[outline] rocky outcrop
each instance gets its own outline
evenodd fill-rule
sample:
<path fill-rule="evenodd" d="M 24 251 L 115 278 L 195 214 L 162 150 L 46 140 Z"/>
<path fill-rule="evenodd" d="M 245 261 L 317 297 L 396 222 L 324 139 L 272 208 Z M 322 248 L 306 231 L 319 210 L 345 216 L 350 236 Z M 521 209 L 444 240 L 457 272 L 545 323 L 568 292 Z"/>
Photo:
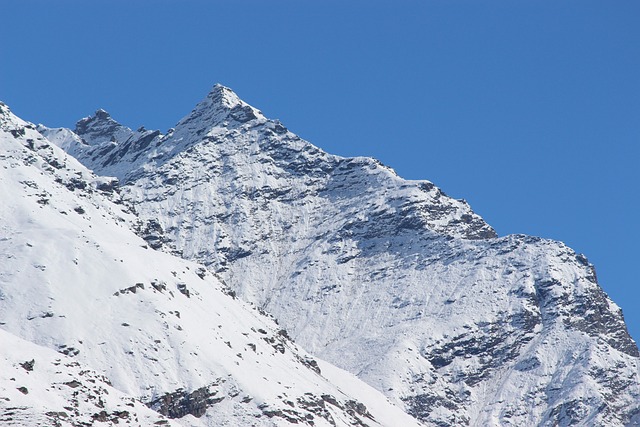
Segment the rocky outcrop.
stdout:
<path fill-rule="evenodd" d="M 182 389 L 179 389 L 173 392 L 165 394 L 147 403 L 148 407 L 170 418 L 181 418 L 187 415 L 192 415 L 196 417 L 202 417 L 209 407 L 223 400 L 224 397 L 215 398 L 217 391 L 210 390 L 219 384 L 215 383 L 214 384 L 188 392 Z"/>

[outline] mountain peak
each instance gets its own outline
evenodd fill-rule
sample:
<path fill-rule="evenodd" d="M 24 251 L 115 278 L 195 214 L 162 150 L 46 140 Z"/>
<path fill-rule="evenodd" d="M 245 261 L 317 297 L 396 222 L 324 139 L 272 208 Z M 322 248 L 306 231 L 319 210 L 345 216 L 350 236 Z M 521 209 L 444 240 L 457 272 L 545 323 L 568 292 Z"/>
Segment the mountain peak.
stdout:
<path fill-rule="evenodd" d="M 233 90 L 220 84 L 216 84 L 202 101 L 198 103 L 191 113 L 180 121 L 176 127 L 186 126 L 189 132 L 200 131 L 217 126 L 232 127 L 239 126 L 249 121 L 257 119 L 262 121 L 266 119 L 259 110 L 242 101 Z"/>
<path fill-rule="evenodd" d="M 77 122 L 74 132 L 81 137 L 84 142 L 90 145 L 99 145 L 105 142 L 121 142 L 130 137 L 133 132 L 127 127 L 114 120 L 106 110 L 102 109 L 97 109 L 93 116 L 85 117 Z"/>
<path fill-rule="evenodd" d="M 110 114 L 105 110 L 103 109 L 97 109 L 94 115 L 97 119 L 106 120 L 111 118 Z"/>
<path fill-rule="evenodd" d="M 217 105 L 231 109 L 234 107 L 243 103 L 237 95 L 233 90 L 221 84 L 217 83 L 213 87 L 207 96 L 207 99 L 210 99 L 214 105 Z"/>
<path fill-rule="evenodd" d="M 83 118 L 76 122 L 76 127 L 75 132 L 79 134 L 85 132 L 86 128 L 90 127 L 98 122 L 110 122 L 121 125 L 111 117 L 110 113 L 103 109 L 97 109 L 93 115 Z"/>

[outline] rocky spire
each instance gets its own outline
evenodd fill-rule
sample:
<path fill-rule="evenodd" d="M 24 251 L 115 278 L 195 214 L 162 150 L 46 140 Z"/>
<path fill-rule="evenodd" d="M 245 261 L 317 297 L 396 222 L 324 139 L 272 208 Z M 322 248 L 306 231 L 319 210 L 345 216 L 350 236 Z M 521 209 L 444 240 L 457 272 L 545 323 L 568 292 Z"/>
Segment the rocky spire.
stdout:
<path fill-rule="evenodd" d="M 232 127 L 236 127 L 252 120 L 257 120 L 264 121 L 266 119 L 259 110 L 242 101 L 231 89 L 217 83 L 205 98 L 192 110 L 190 114 L 181 120 L 176 126 L 176 130 L 181 127 L 185 127 L 191 132 L 196 132 L 217 126 Z"/>
<path fill-rule="evenodd" d="M 108 142 L 121 143 L 127 140 L 133 134 L 132 130 L 114 120 L 106 110 L 98 109 L 93 116 L 87 117 L 80 120 L 76 123 L 75 133 L 82 138 L 85 143 L 93 146 Z"/>

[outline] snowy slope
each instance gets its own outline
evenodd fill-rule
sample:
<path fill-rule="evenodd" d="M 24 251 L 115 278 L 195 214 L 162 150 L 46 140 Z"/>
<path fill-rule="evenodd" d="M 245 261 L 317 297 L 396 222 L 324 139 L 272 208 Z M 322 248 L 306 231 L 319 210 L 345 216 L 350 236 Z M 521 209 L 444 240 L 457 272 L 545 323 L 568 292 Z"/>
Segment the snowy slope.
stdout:
<path fill-rule="evenodd" d="M 420 424 L 354 377 L 346 376 L 345 393 L 323 376 L 317 362 L 288 338 L 286 331 L 256 309 L 234 297 L 233 293 L 202 266 L 153 249 L 131 231 L 139 220 L 122 201 L 111 178 L 98 178 L 42 136 L 33 125 L 18 119 L 0 103 L 0 196 L 4 202 L 0 207 L 0 327 L 15 336 L 63 354 L 83 367 L 101 373 L 119 392 L 115 397 L 126 395 L 185 425 L 252 425 L 261 426 L 303 424 L 319 426 L 342 425 L 389 425 L 389 418 L 408 426 Z M 46 366 L 48 370 L 32 385 L 44 396 L 35 398 L 33 404 L 18 402 L 27 412 L 40 415 L 49 408 L 43 387 L 57 404 L 70 397 L 59 390 L 46 390 L 48 383 L 61 381 L 51 375 L 52 352 L 38 351 L 37 367 Z M 3 345 L 4 362 L 13 367 L 32 350 L 15 353 Z M 93 420 L 94 407 L 78 408 L 80 418 Z M 8 375 L 1 376 L 3 390 L 15 390 Z M 81 374 L 61 367 L 61 376 L 76 376 Z M 150 411 L 140 411 L 140 416 L 150 417 Z M 119 408 L 115 399 L 109 408 Z M 2 417 L 11 409 L 4 406 Z"/>
<path fill-rule="evenodd" d="M 587 259 L 558 242 L 520 235 L 500 237 L 463 201 L 452 199 L 428 181 L 405 181 L 375 159 L 334 157 L 304 141 L 241 100 L 227 88 L 218 86 L 165 136 L 159 136 L 142 150 L 135 141 L 110 147 L 110 132 L 87 132 L 78 125 L 78 136 L 104 154 L 83 161 L 97 173 L 119 177 L 124 198 L 133 205 L 141 221 L 137 231 L 154 247 L 205 264 L 242 297 L 274 315 L 303 348 L 355 374 L 404 407 L 407 412 L 431 425 L 635 425 L 640 411 L 638 348 L 627 332 L 620 309 L 604 294 Z M 97 129 L 104 129 L 98 113 L 92 120 Z"/>
<path fill-rule="evenodd" d="M 67 426 L 90 425 L 95 422 L 105 425 L 127 425 L 131 426 L 150 425 L 160 425 L 169 426 L 178 425 L 160 414 L 148 408 L 137 400 L 113 388 L 105 377 L 81 365 L 73 358 L 18 338 L 0 328 L 0 346 L 3 350 L 0 356 L 0 426 Z"/>

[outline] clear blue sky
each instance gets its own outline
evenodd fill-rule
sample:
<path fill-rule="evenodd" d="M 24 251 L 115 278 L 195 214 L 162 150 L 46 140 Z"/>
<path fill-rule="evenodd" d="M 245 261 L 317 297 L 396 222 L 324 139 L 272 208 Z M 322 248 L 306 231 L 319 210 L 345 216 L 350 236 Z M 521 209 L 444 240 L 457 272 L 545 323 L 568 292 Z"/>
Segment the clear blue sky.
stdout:
<path fill-rule="evenodd" d="M 602 287 L 624 310 L 632 335 L 640 340 L 639 217 L 640 143 L 640 1 L 541 0 L 533 1 L 269 1 L 61 1 L 0 0 L 2 20 L 0 43 L 0 98 L 25 120 L 73 128 L 75 121 L 102 107 L 127 126 L 168 129 L 200 100 L 216 81 L 228 86 L 271 118 L 278 118 L 295 132 L 333 154 L 375 156 L 407 178 L 431 180 L 453 197 L 464 198 L 501 234 L 522 233 L 562 240 L 595 263 Z"/>

